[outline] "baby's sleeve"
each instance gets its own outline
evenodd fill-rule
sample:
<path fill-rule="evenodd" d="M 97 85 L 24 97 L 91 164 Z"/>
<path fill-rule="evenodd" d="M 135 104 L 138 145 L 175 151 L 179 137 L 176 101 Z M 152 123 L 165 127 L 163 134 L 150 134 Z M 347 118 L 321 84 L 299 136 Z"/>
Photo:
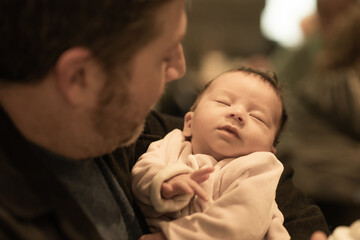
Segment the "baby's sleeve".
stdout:
<path fill-rule="evenodd" d="M 174 130 L 167 135 L 164 139 L 154 142 L 150 145 L 147 152 L 141 156 L 135 165 L 132 170 L 132 190 L 134 195 L 138 202 L 140 207 L 144 213 L 145 217 L 156 217 L 164 213 L 177 211 L 187 205 L 193 196 L 194 195 L 187 195 L 177 196 L 171 199 L 165 199 L 161 197 L 161 187 L 163 182 L 170 179 L 176 175 L 193 172 L 192 168 L 186 164 L 183 159 L 179 157 L 184 151 L 192 151 L 186 148 L 183 143 L 184 141 L 183 136 L 180 130 Z"/>

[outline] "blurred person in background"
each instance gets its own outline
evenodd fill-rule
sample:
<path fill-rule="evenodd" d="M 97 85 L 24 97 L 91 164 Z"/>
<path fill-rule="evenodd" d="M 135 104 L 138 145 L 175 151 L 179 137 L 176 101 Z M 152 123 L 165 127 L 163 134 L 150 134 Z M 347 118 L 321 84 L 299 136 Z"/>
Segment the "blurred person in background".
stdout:
<path fill-rule="evenodd" d="M 288 127 L 283 136 L 284 142 L 278 150 L 279 158 L 290 162 L 296 170 L 294 180 L 295 184 L 316 201 L 323 210 L 331 230 L 341 225 L 349 225 L 360 217 L 360 82 L 360 2 L 355 0 L 318 0 L 318 14 L 305 24 L 305 29 L 309 30 L 307 39 L 300 49 L 288 55 L 274 54 L 274 65 L 281 79 L 285 80 L 289 92 L 285 98 L 288 105 L 290 119 Z M 306 27 L 308 23 L 313 24 L 311 28 Z"/>

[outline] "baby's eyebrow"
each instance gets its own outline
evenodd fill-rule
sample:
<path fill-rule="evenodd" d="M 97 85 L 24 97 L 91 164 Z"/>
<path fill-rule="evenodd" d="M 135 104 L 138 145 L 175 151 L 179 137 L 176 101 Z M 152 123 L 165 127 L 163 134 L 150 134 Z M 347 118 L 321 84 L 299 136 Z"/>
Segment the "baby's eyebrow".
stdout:
<path fill-rule="evenodd" d="M 237 97 L 237 94 L 234 93 L 226 89 L 217 89 L 217 91 L 213 91 L 212 94 L 216 96 L 220 96 L 233 97 Z"/>

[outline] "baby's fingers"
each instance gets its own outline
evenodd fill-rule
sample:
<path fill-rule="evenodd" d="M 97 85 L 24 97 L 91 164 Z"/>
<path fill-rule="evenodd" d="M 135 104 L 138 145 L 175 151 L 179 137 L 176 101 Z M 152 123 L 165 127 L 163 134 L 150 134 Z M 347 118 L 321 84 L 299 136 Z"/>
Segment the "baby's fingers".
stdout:
<path fill-rule="evenodd" d="M 326 240 L 328 239 L 325 233 L 320 231 L 316 231 L 318 232 L 313 233 L 310 239 L 311 240 Z"/>
<path fill-rule="evenodd" d="M 210 175 L 214 170 L 214 167 L 207 167 L 209 168 L 204 168 L 197 170 L 190 174 L 190 178 L 194 181 L 198 183 L 201 183 L 208 179 Z"/>
<path fill-rule="evenodd" d="M 197 182 L 193 181 L 191 181 L 191 186 L 194 193 L 195 194 L 199 196 L 203 201 L 209 201 L 208 196 L 204 190 Z"/>
<path fill-rule="evenodd" d="M 140 237 L 138 240 L 166 240 L 166 239 L 165 235 L 161 232 L 157 232 L 159 233 L 147 234 L 146 234 Z"/>
<path fill-rule="evenodd" d="M 185 182 L 180 181 L 176 181 L 171 183 L 167 183 L 165 181 L 162 185 L 161 192 L 161 196 L 164 198 L 169 199 L 177 195 L 188 194 L 192 194 L 194 193 L 193 189 L 190 185 Z"/>

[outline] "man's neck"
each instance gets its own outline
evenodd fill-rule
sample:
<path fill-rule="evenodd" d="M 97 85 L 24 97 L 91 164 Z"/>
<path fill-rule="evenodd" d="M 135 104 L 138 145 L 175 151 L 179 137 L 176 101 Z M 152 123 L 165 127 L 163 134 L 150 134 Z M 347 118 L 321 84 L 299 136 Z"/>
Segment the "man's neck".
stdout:
<path fill-rule="evenodd" d="M 54 153 L 70 158 L 78 159 L 87 157 L 85 153 L 89 149 L 83 149 L 79 146 L 87 146 L 86 141 L 92 141 L 83 135 L 85 122 L 80 124 L 68 105 L 56 91 L 54 86 L 48 82 L 42 82 L 35 85 L 23 85 L 17 84 L 0 87 L 0 103 L 4 110 L 12 121 L 15 126 L 26 139 Z M 79 144 L 82 140 L 84 144 Z"/>

